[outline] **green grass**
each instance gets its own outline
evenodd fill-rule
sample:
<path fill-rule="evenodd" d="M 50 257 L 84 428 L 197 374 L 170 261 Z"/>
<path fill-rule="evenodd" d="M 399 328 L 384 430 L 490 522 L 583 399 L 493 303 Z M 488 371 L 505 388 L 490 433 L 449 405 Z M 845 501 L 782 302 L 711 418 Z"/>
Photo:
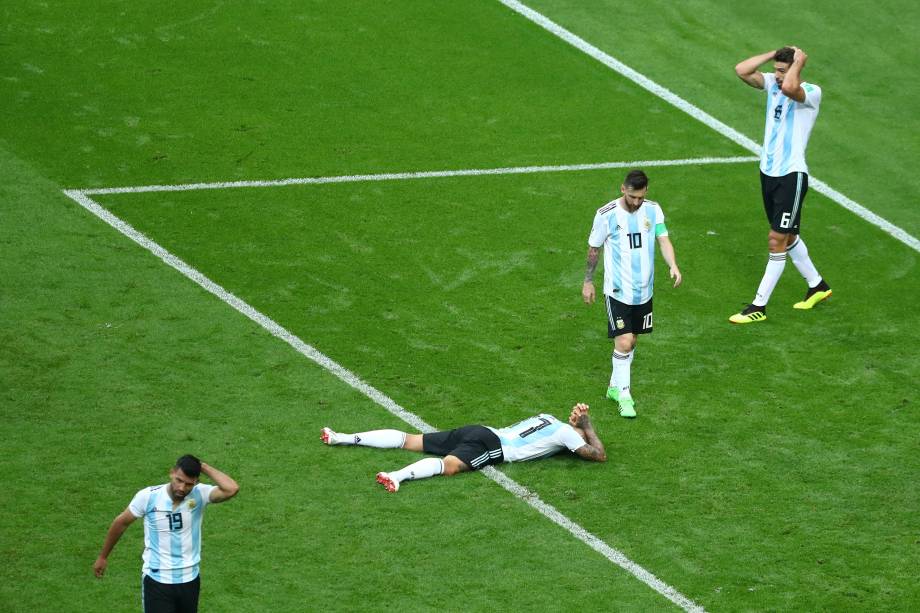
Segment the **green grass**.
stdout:
<path fill-rule="evenodd" d="M 920 235 L 920 212 L 913 204 L 913 194 L 920 192 L 920 179 L 914 169 L 920 120 L 914 110 L 919 93 L 916 66 L 902 64 L 920 38 L 920 4 L 902 0 L 876 5 L 853 2 L 807 2 L 733 3 L 714 0 L 627 2 L 620 0 L 533 0 L 531 6 L 613 56 L 758 142 L 763 139 L 763 99 L 761 93 L 743 84 L 734 74 L 734 65 L 747 57 L 793 43 L 810 54 L 803 78 L 823 86 L 821 113 L 808 147 L 810 173 L 913 235 Z M 865 41 L 885 41 L 877 45 Z"/>
<path fill-rule="evenodd" d="M 383 495 L 372 474 L 411 462 L 417 453 L 323 447 L 317 440 L 322 425 L 353 431 L 404 424 L 66 199 L 60 188 L 741 154 L 739 148 L 496 3 L 450 4 L 276 4 L 149 7 L 112 2 L 86 9 L 22 4 L 1 9 L 6 25 L 0 136 L 0 279 L 0 378 L 6 510 L 0 523 L 0 610 L 137 610 L 142 530 L 135 525 L 115 549 L 105 581 L 93 580 L 90 569 L 109 522 L 141 487 L 163 481 L 174 457 L 193 451 L 240 480 L 239 498 L 207 512 L 202 608 L 241 611 L 335 609 L 573 610 L 586 604 L 614 610 L 669 610 L 669 602 L 477 474 L 408 484 L 395 496 Z M 501 426 L 540 409 L 562 414 L 576 399 L 591 403 L 611 461 L 595 466 L 565 456 L 501 470 L 708 610 L 910 610 L 918 607 L 918 417 L 915 409 L 917 254 L 814 192 L 808 196 L 803 230 L 816 264 L 835 289 L 833 300 L 808 313 L 791 309 L 805 287 L 790 265 L 760 326 L 730 327 L 725 319 L 752 294 L 763 269 L 765 248 L 755 164 L 650 169 L 653 198 L 663 204 L 686 284 L 672 290 L 659 263 L 655 334 L 640 340 L 633 371 L 639 419 L 626 423 L 603 398 L 611 358 L 602 311 L 579 300 L 586 240 L 594 210 L 615 195 L 620 170 L 97 197 L 102 204 L 175 254 L 438 428 L 477 422 Z M 533 6 L 757 140 L 760 99 L 732 80 L 731 65 L 780 35 L 747 36 L 760 21 L 701 2 L 642 15 L 629 12 L 622 28 L 608 4 Z M 896 161 L 860 141 L 877 127 L 876 100 L 854 96 L 839 105 L 826 100 L 810 154 L 814 174 L 916 234 L 916 218 L 906 208 L 916 181 L 906 165 L 918 152 L 906 129 L 881 126 L 877 136 L 908 152 Z M 848 44 L 847 16 L 823 10 L 824 26 L 810 65 L 826 90 L 868 59 L 821 57 Z M 898 64 L 876 61 L 872 78 L 898 78 Z M 892 171 L 885 185 L 860 193 L 882 167 Z M 907 99 L 907 86 L 887 96 L 893 110 Z M 690 18 L 720 25 L 718 37 Z"/>

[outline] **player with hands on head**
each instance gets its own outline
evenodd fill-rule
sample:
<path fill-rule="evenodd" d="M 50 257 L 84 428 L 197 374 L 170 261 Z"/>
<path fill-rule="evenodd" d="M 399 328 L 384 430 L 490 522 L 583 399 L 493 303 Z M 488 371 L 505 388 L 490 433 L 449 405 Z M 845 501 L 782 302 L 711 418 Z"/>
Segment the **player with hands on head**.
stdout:
<path fill-rule="evenodd" d="M 108 557 L 128 527 L 137 519 L 144 518 L 143 586 L 142 601 L 145 613 L 158 613 L 164 611 L 179 613 L 193 613 L 197 611 L 200 589 L 199 569 L 201 546 L 201 526 L 205 508 L 210 504 L 221 503 L 235 496 L 240 489 L 236 481 L 221 471 L 191 455 L 186 455 L 179 458 L 169 474 L 170 480 L 165 484 L 147 487 L 137 492 L 128 507 L 114 519 L 106 535 L 102 549 L 93 566 L 95 577 L 102 579 L 107 569 Z M 198 482 L 202 472 L 215 484 L 209 485 Z"/>
<path fill-rule="evenodd" d="M 832 295 L 831 289 L 818 272 L 800 235 L 803 202 L 808 190 L 808 170 L 805 154 L 810 135 L 817 118 L 822 97 L 822 88 L 801 79 L 808 55 L 798 47 L 788 46 L 757 55 L 738 63 L 734 69 L 738 77 L 753 88 L 764 90 L 766 97 L 766 109 L 764 138 L 760 164 L 760 176 L 763 205 L 770 228 L 768 235 L 768 263 L 753 300 L 743 310 L 728 318 L 731 323 L 745 324 L 765 321 L 767 303 L 785 267 L 788 255 L 808 285 L 804 300 L 793 304 L 794 309 L 808 310 Z M 773 73 L 759 72 L 760 65 L 774 61 Z"/>

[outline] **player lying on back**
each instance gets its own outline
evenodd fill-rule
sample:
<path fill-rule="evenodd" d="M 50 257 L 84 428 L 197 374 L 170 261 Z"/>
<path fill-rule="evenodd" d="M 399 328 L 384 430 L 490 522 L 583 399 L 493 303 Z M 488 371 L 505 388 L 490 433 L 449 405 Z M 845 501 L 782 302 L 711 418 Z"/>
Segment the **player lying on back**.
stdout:
<path fill-rule="evenodd" d="M 607 458 L 604 446 L 596 434 L 588 414 L 589 406 L 580 402 L 574 406 L 566 423 L 549 414 L 541 413 L 505 428 L 498 429 L 480 425 L 470 425 L 451 430 L 422 434 L 412 434 L 390 429 L 348 434 L 335 432 L 326 426 L 321 432 L 321 441 L 328 445 L 356 445 L 380 448 L 399 448 L 442 456 L 438 458 L 425 458 L 396 471 L 378 473 L 376 480 L 390 492 L 397 492 L 402 481 L 422 479 L 440 475 L 450 476 L 463 472 L 480 469 L 486 465 L 530 460 L 548 457 L 566 449 L 587 460 L 604 462 Z"/>

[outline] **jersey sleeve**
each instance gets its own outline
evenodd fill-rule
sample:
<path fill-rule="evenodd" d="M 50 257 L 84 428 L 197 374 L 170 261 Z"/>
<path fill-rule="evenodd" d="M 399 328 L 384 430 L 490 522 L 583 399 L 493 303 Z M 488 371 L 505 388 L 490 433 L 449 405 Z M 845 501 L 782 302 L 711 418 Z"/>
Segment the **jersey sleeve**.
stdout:
<path fill-rule="evenodd" d="M 599 213 L 595 215 L 591 232 L 588 241 L 589 246 L 596 248 L 602 247 L 607 237 L 607 230 L 604 217 Z"/>
<path fill-rule="evenodd" d="M 145 488 L 136 493 L 136 494 L 129 505 L 128 510 L 137 518 L 141 518 L 146 514 L 146 510 L 150 495 L 150 488 Z"/>
<path fill-rule="evenodd" d="M 820 87 L 816 85 L 808 83 L 803 83 L 802 87 L 805 93 L 805 98 L 804 105 L 810 108 L 818 109 L 822 96 L 822 91 Z"/>
<path fill-rule="evenodd" d="M 573 452 L 586 444 L 586 442 L 571 425 L 565 424 L 557 432 L 558 440 L 570 450 Z"/>
<path fill-rule="evenodd" d="M 196 489 L 200 494 L 202 498 L 202 505 L 205 506 L 211 502 L 209 498 L 212 491 L 217 488 L 217 486 L 203 483 L 196 484 Z"/>
<path fill-rule="evenodd" d="M 768 92 L 772 88 L 775 83 L 775 75 L 772 73 L 761 73 L 763 77 L 764 81 L 764 90 Z"/>
<path fill-rule="evenodd" d="M 663 211 L 660 205 L 656 205 L 656 209 L 655 226 L 654 230 L 655 232 L 655 237 L 667 236 L 668 232 L 667 228 L 665 224 L 665 216 Z"/>

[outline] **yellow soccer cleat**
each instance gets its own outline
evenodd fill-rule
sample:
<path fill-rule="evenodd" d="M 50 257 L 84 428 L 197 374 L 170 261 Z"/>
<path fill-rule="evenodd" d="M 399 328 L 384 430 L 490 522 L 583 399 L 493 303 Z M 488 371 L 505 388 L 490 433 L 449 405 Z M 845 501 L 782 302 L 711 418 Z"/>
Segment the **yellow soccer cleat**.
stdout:
<path fill-rule="evenodd" d="M 798 302 L 793 305 L 793 308 L 803 310 L 811 309 L 818 303 L 829 298 L 832 294 L 832 290 L 823 279 L 822 279 L 818 285 L 809 289 L 803 301 Z"/>
<path fill-rule="evenodd" d="M 742 311 L 731 316 L 728 320 L 732 323 L 739 324 L 745 324 L 765 321 L 767 318 L 765 312 L 765 307 L 760 307 L 750 304 Z"/>

